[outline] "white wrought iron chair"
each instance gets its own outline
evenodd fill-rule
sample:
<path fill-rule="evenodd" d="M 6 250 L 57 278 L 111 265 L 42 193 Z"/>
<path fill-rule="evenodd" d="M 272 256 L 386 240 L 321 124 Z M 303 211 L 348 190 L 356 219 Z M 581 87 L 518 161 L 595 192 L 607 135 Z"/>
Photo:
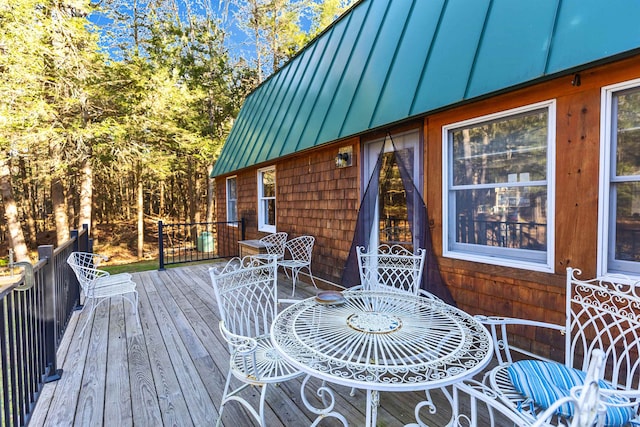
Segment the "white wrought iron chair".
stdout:
<path fill-rule="evenodd" d="M 288 237 L 288 233 L 284 232 L 277 232 L 264 236 L 259 240 L 264 243 L 268 254 L 276 256 L 278 260 L 284 259 L 285 249 L 285 245 Z"/>
<path fill-rule="evenodd" d="M 605 359 L 604 379 L 599 382 L 599 399 L 606 412 L 598 416 L 597 425 L 615 426 L 638 425 L 640 397 L 640 291 L 639 284 L 620 276 L 612 276 L 585 280 L 577 279 L 581 274 L 581 270 L 568 268 L 566 279 L 566 324 L 560 325 L 523 319 L 477 316 L 492 332 L 498 365 L 485 376 L 484 383 L 491 389 L 489 399 L 497 398 L 525 421 L 532 423 L 555 401 L 562 398 L 572 386 L 582 386 L 587 365 L 595 350 L 602 349 Z M 510 332 L 532 337 L 539 333 L 545 334 L 546 329 L 546 337 L 553 333 L 564 334 L 564 363 L 551 362 L 512 345 Z M 558 424 L 569 423 L 571 418 L 571 406 L 563 406 L 556 412 Z"/>
<path fill-rule="evenodd" d="M 360 285 L 348 289 L 347 291 L 362 290 L 381 290 L 393 292 L 406 292 L 428 298 L 439 300 L 436 296 L 420 288 L 425 261 L 426 253 L 425 249 L 419 248 L 413 253 L 401 245 L 393 245 L 383 244 L 372 250 L 367 252 L 365 246 L 357 246 L 356 251 L 360 277 Z M 349 395 L 354 396 L 356 391 L 353 387 Z M 429 397 L 429 390 L 425 392 Z"/>
<path fill-rule="evenodd" d="M 403 246 L 382 244 L 372 251 L 367 252 L 364 246 L 355 247 L 358 261 L 361 284 L 351 290 L 364 289 L 394 291 L 407 292 L 429 298 L 440 299 L 434 295 L 420 288 L 425 262 L 426 250 L 419 248 L 413 253 Z"/>
<path fill-rule="evenodd" d="M 80 334 L 82 336 L 97 306 L 101 303 L 115 296 L 120 296 L 129 301 L 132 305 L 138 326 L 140 326 L 138 310 L 138 293 L 136 289 L 136 283 L 132 280 L 132 276 L 127 273 L 121 273 L 112 275 L 105 271 L 97 268 L 101 260 L 108 260 L 107 256 L 92 253 L 82 252 L 72 252 L 67 259 L 67 262 L 75 273 L 85 297 L 85 307 L 88 301 L 90 305 L 90 310 Z"/>
<path fill-rule="evenodd" d="M 264 407 L 268 384 L 275 384 L 292 379 L 302 374 L 283 359 L 273 346 L 270 337 L 270 327 L 277 314 L 277 266 L 275 256 L 259 257 L 248 256 L 242 259 L 236 258 L 229 261 L 223 269 L 219 270 L 213 268 L 209 270 L 221 318 L 219 327 L 223 337 L 228 343 L 230 354 L 230 364 L 219 413 L 217 425 L 220 425 L 225 404 L 231 401 L 237 401 L 246 408 L 261 426 L 265 426 Z M 261 386 L 261 391 L 258 411 L 240 393 L 249 386 Z M 232 376 L 242 383 L 239 387 L 231 390 Z"/>
<path fill-rule="evenodd" d="M 513 426 L 520 427 L 552 427 L 556 426 L 571 427 L 593 427 L 597 420 L 605 414 L 606 408 L 600 401 L 600 388 L 599 383 L 603 375 L 605 355 L 601 349 L 594 349 L 585 375 L 584 383 L 572 387 L 565 396 L 558 398 L 543 411 L 538 413 L 535 418 L 525 417 L 510 405 L 506 405 L 498 398 L 496 393 L 485 384 L 473 380 L 469 380 L 453 385 L 454 400 L 459 404 L 452 425 L 459 427 Z M 569 420 L 558 418 L 557 411 L 571 408 L 575 415 Z M 465 400 L 464 413 L 459 410 L 464 407 L 459 402 Z M 419 408 L 416 408 L 416 419 L 419 419 Z M 487 411 L 481 418 L 480 411 Z"/>
<path fill-rule="evenodd" d="M 291 270 L 292 286 L 292 297 L 295 293 L 295 288 L 299 273 L 303 269 L 307 269 L 313 285 L 317 288 L 311 269 L 312 254 L 315 238 L 312 236 L 305 235 L 286 241 L 285 248 L 285 257 L 277 262 L 279 267 L 283 267 L 285 274 L 289 277 L 288 269 Z M 287 251 L 291 257 L 286 256 Z"/>

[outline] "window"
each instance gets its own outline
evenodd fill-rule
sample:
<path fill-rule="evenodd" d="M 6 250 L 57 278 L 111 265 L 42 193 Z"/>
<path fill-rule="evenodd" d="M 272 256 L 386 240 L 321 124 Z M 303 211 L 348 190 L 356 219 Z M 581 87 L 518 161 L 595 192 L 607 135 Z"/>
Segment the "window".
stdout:
<path fill-rule="evenodd" d="M 258 172 L 258 230 L 266 232 L 276 232 L 276 194 L 275 171 L 275 167 L 270 167 L 268 168 L 260 169 Z"/>
<path fill-rule="evenodd" d="M 226 183 L 227 210 L 227 222 L 233 222 L 238 221 L 237 206 L 237 178 L 238 177 L 235 176 L 227 178 Z"/>
<path fill-rule="evenodd" d="M 443 229 L 444 255 L 449 257 L 541 271 L 553 271 L 553 198 L 555 114 L 555 102 L 548 101 L 526 107 L 450 125 L 443 128 Z"/>
<path fill-rule="evenodd" d="M 603 88 L 603 100 L 602 117 L 600 209 L 598 269 L 598 274 L 623 273 L 640 276 L 640 79 L 632 81 Z"/>

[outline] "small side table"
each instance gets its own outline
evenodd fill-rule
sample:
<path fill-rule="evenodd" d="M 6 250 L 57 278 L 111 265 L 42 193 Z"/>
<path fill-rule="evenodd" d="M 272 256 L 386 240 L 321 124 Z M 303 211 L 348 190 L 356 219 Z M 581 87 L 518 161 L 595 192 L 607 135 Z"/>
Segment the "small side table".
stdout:
<path fill-rule="evenodd" d="M 259 240 L 244 240 L 242 241 L 238 241 L 239 246 L 240 258 L 251 255 L 267 254 L 267 244 Z"/>

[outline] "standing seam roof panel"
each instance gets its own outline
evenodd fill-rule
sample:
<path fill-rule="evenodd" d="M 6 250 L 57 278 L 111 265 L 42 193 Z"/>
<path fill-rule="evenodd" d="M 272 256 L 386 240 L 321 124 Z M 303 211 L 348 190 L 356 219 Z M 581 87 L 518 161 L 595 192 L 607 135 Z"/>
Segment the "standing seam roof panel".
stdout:
<path fill-rule="evenodd" d="M 366 15 L 361 26 L 353 29 L 356 34 L 355 45 L 345 65 L 341 78 L 325 120 L 325 125 L 320 131 L 318 140 L 334 140 L 341 136 L 340 130 L 344 122 L 365 65 L 373 46 L 374 36 L 378 29 L 388 2 L 378 2 L 372 1 L 370 8 L 366 10 Z"/>
<path fill-rule="evenodd" d="M 402 33 L 398 28 L 404 28 L 408 19 L 408 15 L 411 9 L 412 2 L 403 1 L 400 7 L 393 8 L 389 6 L 384 14 L 382 23 L 374 40 L 374 44 L 365 66 L 344 123 L 340 132 L 341 135 L 356 133 L 363 128 L 367 128 L 373 116 L 392 65 L 391 59 L 397 50 L 399 41 Z"/>
<path fill-rule="evenodd" d="M 640 47 L 640 0 L 562 0 L 556 33 L 550 59 L 548 73 L 552 74 L 571 67 Z"/>
<path fill-rule="evenodd" d="M 446 9 L 434 40 L 429 60 L 424 72 L 417 94 L 412 115 L 419 111 L 426 111 L 434 109 L 440 106 L 458 102 L 464 99 L 464 94 L 474 61 L 478 41 L 483 29 L 483 25 L 489 4 L 488 0 L 475 0 L 471 2 L 465 2 L 449 0 L 446 4 Z"/>
<path fill-rule="evenodd" d="M 329 78 L 333 70 L 339 67 L 337 63 L 338 53 L 337 47 L 344 43 L 345 29 L 351 17 L 350 14 L 348 19 L 333 27 L 331 36 L 325 52 L 320 61 L 320 69 L 318 75 L 318 79 L 315 83 L 318 89 L 312 90 L 316 94 L 315 99 L 304 100 L 308 103 L 313 105 L 308 115 L 309 119 L 305 121 L 303 130 L 300 136 L 300 140 L 305 141 L 311 141 L 315 143 L 319 130 L 323 127 L 326 114 L 330 103 L 330 98 L 325 94 L 329 93 L 333 94 L 335 90 L 329 87 L 332 80 Z"/>
<path fill-rule="evenodd" d="M 273 150 L 278 148 L 279 144 L 275 137 L 282 124 L 282 120 L 286 117 L 286 114 L 293 100 L 297 87 L 292 87 L 289 83 L 296 75 L 304 73 L 308 62 L 303 57 L 294 64 L 287 64 L 287 69 L 281 71 L 287 75 L 287 79 L 283 81 L 275 87 L 271 97 L 272 101 L 269 105 L 265 106 L 269 113 L 261 119 L 263 121 L 262 126 L 267 126 L 262 134 L 262 143 L 260 149 L 254 152 L 253 163 L 257 163 L 264 159 L 265 160 L 271 158 Z M 309 51 L 304 53 L 308 55 Z M 277 153 L 272 155 L 276 157 Z M 316 49 L 314 45 L 312 49 Z"/>
<path fill-rule="evenodd" d="M 395 51 L 391 60 L 389 70 L 376 105 L 374 113 L 369 123 L 369 127 L 375 127 L 389 123 L 398 118 L 394 117 L 389 120 L 388 112 L 393 111 L 395 116 L 407 117 L 410 109 L 410 103 L 414 96 L 416 86 L 421 74 L 422 66 L 419 61 L 412 60 L 415 56 L 415 51 L 427 51 L 430 44 L 430 38 L 424 36 L 425 19 L 434 16 L 427 13 L 422 13 L 421 8 L 426 7 L 432 9 L 431 3 L 418 0 L 413 0 Z"/>
<path fill-rule="evenodd" d="M 326 78 L 326 70 L 323 70 L 322 64 L 325 59 L 326 49 L 333 35 L 329 33 L 328 37 L 324 38 L 323 43 L 318 43 L 321 48 L 316 49 L 315 54 L 310 59 L 309 65 L 314 72 L 303 75 L 293 85 L 306 89 L 297 96 L 295 108 L 297 114 L 289 116 L 287 122 L 282 128 L 283 133 L 281 137 L 289 143 L 282 145 L 279 155 L 295 152 L 300 141 L 300 136 L 305 125 L 309 120 L 313 120 L 309 113 L 310 109 L 309 102 L 313 102 L 318 96 L 313 93 L 314 81 L 323 80 Z M 294 115 L 299 115 L 310 118 L 306 121 L 302 122 L 292 120 Z M 334 29 L 331 28 L 332 34 Z"/>
<path fill-rule="evenodd" d="M 501 89 L 505 84 L 509 86 L 544 75 L 546 64 L 546 56 L 549 49 L 558 0 L 539 0 L 522 4 L 509 0 L 493 0 L 483 37 L 478 50 L 477 59 L 469 83 L 466 98 L 474 97 L 484 93 Z M 496 50 L 501 51 L 499 56 L 490 53 Z M 510 37 L 503 37 L 506 32 Z"/>
<path fill-rule="evenodd" d="M 362 0 L 328 30 L 248 96 L 212 172 L 212 176 L 227 174 L 253 165 L 255 161 L 273 160 L 280 156 L 354 135 L 411 117 L 418 117 L 460 102 L 488 95 L 602 62 L 640 53 L 640 0 L 414 0 L 408 19 L 398 19 L 396 33 L 374 37 L 379 31 L 385 32 L 392 19 L 382 17 L 403 16 L 411 0 Z M 308 66 L 303 78 L 299 73 Z M 396 50 L 389 53 L 395 43 Z"/>
<path fill-rule="evenodd" d="M 285 137 L 283 140 L 280 136 L 280 132 L 286 132 L 291 122 L 290 118 L 297 115 L 297 108 L 301 94 L 306 91 L 305 84 L 289 84 L 280 88 L 281 94 L 283 101 L 280 105 L 273 105 L 272 110 L 273 116 L 272 125 L 265 137 L 266 144 L 265 145 L 266 151 L 259 157 L 257 161 L 262 161 L 279 156 L 282 150 L 283 144 L 278 142 L 282 140 L 287 141 Z M 315 52 L 321 44 L 315 44 L 312 49 L 306 51 L 303 58 L 299 62 L 299 66 L 296 70 L 292 72 L 289 82 L 294 81 L 304 80 L 305 76 L 312 76 L 313 74 L 309 72 L 311 62 Z M 290 114 L 293 110 L 296 114 Z"/>
<path fill-rule="evenodd" d="M 363 81 L 366 77 L 366 72 L 374 52 L 375 52 L 379 38 L 380 31 L 385 21 L 386 15 L 392 2 L 383 3 L 385 2 L 374 3 L 358 38 L 357 46 L 349 63 L 347 78 L 342 81 L 344 85 L 341 89 L 345 92 L 340 94 L 346 96 L 342 99 L 349 102 L 342 103 L 345 109 L 342 114 L 339 109 L 335 111 L 344 116 L 339 127 L 337 137 L 345 134 L 344 128 L 350 118 L 357 122 L 362 123 L 363 121 L 362 112 L 370 106 L 360 105 L 361 108 L 352 109 L 362 87 Z"/>
<path fill-rule="evenodd" d="M 285 70 L 281 73 L 287 77 L 284 79 L 278 79 L 273 88 L 272 94 L 266 105 L 262 108 L 268 113 L 261 116 L 259 122 L 261 130 L 259 134 L 260 138 L 256 140 L 257 144 L 249 153 L 248 163 L 252 164 L 259 163 L 268 159 L 267 154 L 272 147 L 270 146 L 275 142 L 269 138 L 269 133 L 273 126 L 277 124 L 275 120 L 276 116 L 283 104 L 287 99 L 289 91 L 293 91 L 297 88 L 292 87 L 289 83 L 299 73 L 303 73 L 306 68 L 307 60 L 310 54 L 308 49 L 296 64 L 288 64 Z"/>
<path fill-rule="evenodd" d="M 241 132 L 238 133 L 237 138 L 238 143 L 237 148 L 233 154 L 235 161 L 234 167 L 238 168 L 242 164 L 247 164 L 248 158 L 251 151 L 259 142 L 259 125 L 261 116 L 266 114 L 269 111 L 263 107 L 269 100 L 271 91 L 277 79 L 284 79 L 284 72 L 275 78 L 270 80 L 263 86 L 263 90 L 254 92 L 250 95 L 250 99 L 251 113 L 243 117 L 246 123 L 242 123 Z M 237 123 L 234 127 L 239 125 L 241 123 Z"/>
<path fill-rule="evenodd" d="M 370 3 L 365 7 L 357 8 L 345 19 L 339 22 L 338 25 L 342 26 L 344 22 L 343 34 L 341 38 L 341 42 L 334 56 L 331 67 L 327 76 L 333 78 L 329 78 L 322 84 L 322 90 L 316 103 L 314 110 L 312 110 L 313 124 L 309 129 L 318 128 L 314 134 L 307 130 L 308 140 L 315 145 L 324 138 L 321 132 L 334 132 L 334 128 L 341 125 L 331 121 L 329 115 L 332 107 L 335 102 L 337 93 L 341 85 L 353 51 L 356 48 L 359 35 L 359 31 L 348 31 L 352 27 L 361 28 L 369 10 Z"/>

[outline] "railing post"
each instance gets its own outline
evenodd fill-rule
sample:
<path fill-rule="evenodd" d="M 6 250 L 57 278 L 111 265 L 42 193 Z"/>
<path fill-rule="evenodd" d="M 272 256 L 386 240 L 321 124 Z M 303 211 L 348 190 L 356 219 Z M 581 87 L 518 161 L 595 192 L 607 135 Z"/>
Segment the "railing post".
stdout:
<path fill-rule="evenodd" d="M 85 233 L 81 233 L 77 230 L 71 230 L 70 235 L 71 239 L 75 239 L 73 246 L 74 252 L 91 252 L 88 247 L 89 240 L 88 239 L 88 232 L 87 227 L 85 224 L 83 227 Z M 73 290 L 77 296 L 77 303 L 73 310 L 75 311 L 79 311 L 83 309 L 83 306 L 80 301 L 80 290 L 79 285 Z"/>
<path fill-rule="evenodd" d="M 241 239 L 239 240 L 245 240 L 245 227 L 246 227 L 245 223 L 245 219 L 243 216 L 241 219 Z"/>
<path fill-rule="evenodd" d="M 48 260 L 43 267 L 42 279 L 44 280 L 44 288 L 45 320 L 44 324 L 45 332 L 45 358 L 48 369 L 48 373 L 44 383 L 59 380 L 63 370 L 57 368 L 56 341 L 58 324 L 57 326 L 55 311 L 57 299 L 54 259 L 53 255 L 54 249 L 53 245 L 42 245 L 38 247 L 38 255 L 40 260 Z"/>
<path fill-rule="evenodd" d="M 79 231 L 77 230 L 70 230 L 70 237 L 71 239 L 75 239 L 73 245 L 73 250 L 76 251 L 80 251 L 79 245 L 80 247 L 79 238 Z"/>
<path fill-rule="evenodd" d="M 165 271 L 164 258 L 163 227 L 163 223 L 161 219 L 158 222 L 158 239 L 159 261 L 159 271 Z"/>
<path fill-rule="evenodd" d="M 92 247 L 91 241 L 89 237 L 89 225 L 87 224 L 83 224 L 82 227 L 84 231 L 84 232 L 81 236 L 79 244 L 79 251 L 86 252 L 93 252 Z"/>

